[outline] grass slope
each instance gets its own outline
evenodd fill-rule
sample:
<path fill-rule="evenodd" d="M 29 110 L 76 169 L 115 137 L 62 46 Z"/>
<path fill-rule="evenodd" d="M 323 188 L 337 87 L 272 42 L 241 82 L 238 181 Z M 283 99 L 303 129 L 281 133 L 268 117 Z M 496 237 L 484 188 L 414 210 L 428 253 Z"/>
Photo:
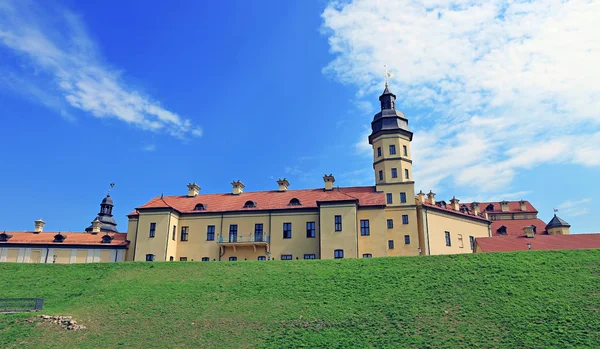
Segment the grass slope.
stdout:
<path fill-rule="evenodd" d="M 551 348 L 600 347 L 600 250 L 586 251 L 535 252 L 447 256 L 315 261 L 262 261 L 207 263 L 195 262 L 46 265 L 0 263 L 0 285 L 3 297 L 42 297 L 46 300 L 44 314 L 71 315 L 88 328 L 81 331 L 65 331 L 48 324 L 23 322 L 28 315 L 0 315 L 0 348 L 117 348 L 121 347 L 170 348 L 194 347 L 203 348 L 295 348 L 306 347 L 349 348 L 353 347 L 406 348 Z"/>

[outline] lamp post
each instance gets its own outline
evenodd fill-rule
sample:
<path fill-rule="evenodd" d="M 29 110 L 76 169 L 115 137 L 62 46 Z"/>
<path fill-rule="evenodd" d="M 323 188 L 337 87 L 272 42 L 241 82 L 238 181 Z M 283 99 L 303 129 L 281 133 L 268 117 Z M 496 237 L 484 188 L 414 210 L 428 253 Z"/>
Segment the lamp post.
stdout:
<path fill-rule="evenodd" d="M 422 251 L 421 246 L 420 248 L 419 246 L 418 251 L 419 256 L 420 256 Z"/>
<path fill-rule="evenodd" d="M 528 250 L 531 250 L 532 245 L 531 242 L 528 242 L 527 244 Z"/>
<path fill-rule="evenodd" d="M 53 255 L 53 263 L 57 263 L 56 262 L 57 255 Z"/>

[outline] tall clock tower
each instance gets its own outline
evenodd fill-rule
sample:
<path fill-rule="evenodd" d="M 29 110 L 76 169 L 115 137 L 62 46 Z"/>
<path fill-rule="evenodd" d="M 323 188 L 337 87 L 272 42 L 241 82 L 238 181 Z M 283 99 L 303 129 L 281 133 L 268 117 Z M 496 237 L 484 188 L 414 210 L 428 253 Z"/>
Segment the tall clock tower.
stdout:
<path fill-rule="evenodd" d="M 414 185 L 410 144 L 413 134 L 408 127 L 408 121 L 404 114 L 396 109 L 396 96 L 390 91 L 386 81 L 385 89 L 379 98 L 381 109 L 374 117 L 371 124 L 372 132 L 369 137 L 369 142 L 373 148 L 373 165 L 375 177 L 376 190 L 385 193 L 387 205 L 386 211 L 388 239 L 393 241 L 393 248 L 388 249 L 388 255 L 417 254 L 418 244 L 417 222 Z"/>

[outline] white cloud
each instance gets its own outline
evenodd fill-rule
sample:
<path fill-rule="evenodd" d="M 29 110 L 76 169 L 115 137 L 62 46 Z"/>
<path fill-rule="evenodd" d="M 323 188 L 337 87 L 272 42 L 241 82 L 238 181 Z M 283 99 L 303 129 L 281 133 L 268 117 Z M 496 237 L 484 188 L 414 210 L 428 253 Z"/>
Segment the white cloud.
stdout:
<path fill-rule="evenodd" d="M 560 204 L 556 207 L 559 216 L 579 216 L 584 215 L 590 212 L 589 204 L 593 201 L 591 198 L 584 198 L 580 199 L 576 199 L 568 200 Z"/>
<path fill-rule="evenodd" d="M 156 150 L 156 145 L 152 144 L 149 144 L 144 146 L 143 145 L 142 150 L 148 152 L 152 152 Z"/>
<path fill-rule="evenodd" d="M 119 72 L 103 63 L 94 42 L 90 38 L 85 29 L 85 25 L 77 15 L 65 9 L 54 7 L 38 8 L 33 2 L 5 0 L 0 3 L 0 47 L 22 59 L 23 63 L 18 68 L 26 77 L 12 78 L 12 82 L 27 79 L 25 84 L 20 84 L 19 92 L 64 115 L 69 107 L 79 109 L 99 118 L 113 118 L 145 130 L 165 132 L 176 137 L 201 136 L 202 130 L 187 120 L 161 106 L 161 104 L 137 90 L 125 84 Z M 31 94 L 36 85 L 45 85 L 44 93 Z M 15 71 L 8 71 L 2 67 L 2 75 L 16 75 Z M 3 83 L 4 87 L 19 88 L 16 84 Z"/>
<path fill-rule="evenodd" d="M 600 166 L 600 83 L 600 70 L 596 67 L 600 59 L 600 40 L 597 16 L 600 11 L 600 1 L 571 1 L 553 0 L 541 1 L 461 0 L 383 1 L 356 0 L 349 2 L 331 2 L 323 13 L 323 32 L 328 36 L 331 52 L 336 56 L 323 71 L 341 81 L 358 86 L 357 97 L 370 101 L 373 93 L 380 93 L 383 85 L 383 65 L 387 66 L 396 76 L 390 83 L 392 90 L 399 98 L 398 105 L 428 112 L 418 117 L 407 115 L 415 132 L 412 150 L 419 187 L 433 188 L 446 181 L 484 193 L 500 192 L 511 185 L 520 170 L 533 168 L 541 164 L 567 163 L 588 166 Z"/>

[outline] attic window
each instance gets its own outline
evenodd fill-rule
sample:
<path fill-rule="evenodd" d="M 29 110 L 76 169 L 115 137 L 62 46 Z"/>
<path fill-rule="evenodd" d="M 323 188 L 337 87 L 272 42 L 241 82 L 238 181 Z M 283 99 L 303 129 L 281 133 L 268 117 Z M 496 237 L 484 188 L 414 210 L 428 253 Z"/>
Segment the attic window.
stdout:
<path fill-rule="evenodd" d="M 460 208 L 460 212 L 465 213 L 465 214 L 468 213 L 469 210 L 468 209 L 466 205 L 462 205 Z"/>
<path fill-rule="evenodd" d="M 486 208 L 486 211 L 493 211 L 494 209 L 494 208 L 493 204 L 489 204 Z"/>
<path fill-rule="evenodd" d="M 13 235 L 9 235 L 4 232 L 0 234 L 0 242 L 7 242 L 12 236 Z"/>
<path fill-rule="evenodd" d="M 256 203 L 252 201 L 248 201 L 244 204 L 244 208 L 256 208 Z"/>
<path fill-rule="evenodd" d="M 289 206 L 301 206 L 301 204 L 300 200 L 296 198 L 292 198 L 289 203 Z"/>
<path fill-rule="evenodd" d="M 442 208 L 446 208 L 446 206 L 447 206 L 445 201 L 441 200 L 443 201 L 440 201 L 436 202 L 436 205 Z"/>
<path fill-rule="evenodd" d="M 62 243 L 66 238 L 66 236 L 59 233 L 54 236 L 54 238 L 53 242 L 55 242 Z"/>
<path fill-rule="evenodd" d="M 115 238 L 112 236 L 108 235 L 104 235 L 103 237 L 102 235 L 102 239 L 101 243 L 111 243 L 111 241 Z"/>
<path fill-rule="evenodd" d="M 194 211 L 201 211 L 206 210 L 206 205 L 205 205 L 201 203 L 197 204 L 194 208 Z"/>
<path fill-rule="evenodd" d="M 503 235 L 507 235 L 507 230 L 506 226 L 501 226 L 497 231 L 498 233 Z"/>

